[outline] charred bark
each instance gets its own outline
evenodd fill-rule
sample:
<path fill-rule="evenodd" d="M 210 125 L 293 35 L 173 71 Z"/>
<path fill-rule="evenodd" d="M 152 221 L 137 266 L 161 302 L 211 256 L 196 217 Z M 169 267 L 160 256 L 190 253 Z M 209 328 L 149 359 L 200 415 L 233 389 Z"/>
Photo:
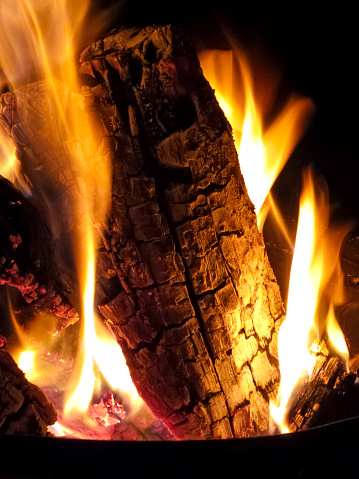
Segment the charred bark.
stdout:
<path fill-rule="evenodd" d="M 60 318 L 61 328 L 77 320 L 78 315 L 68 299 L 68 290 L 63 280 L 65 276 L 58 268 L 54 261 L 53 239 L 49 230 L 45 224 L 36 208 L 17 190 L 4 178 L 0 177 L 0 284 L 6 284 L 17 288 L 26 302 L 39 309 L 52 312 Z"/>
<path fill-rule="evenodd" d="M 358 373 L 354 370 L 346 371 L 343 363 L 335 356 L 330 355 L 324 343 L 322 343 L 320 350 L 316 355 L 316 362 L 312 373 L 309 378 L 302 378 L 294 389 L 290 401 L 288 410 L 287 421 L 290 431 L 304 430 L 323 425 L 333 422 L 350 418 L 359 415 L 359 384 Z"/>
<path fill-rule="evenodd" d="M 36 386 L 27 381 L 23 373 L 18 367 L 8 352 L 4 350 L 0 350 L 0 434 L 14 434 L 44 436 L 48 435 L 47 427 L 55 423 L 56 419 L 56 412 L 51 403 L 49 403 L 43 392 Z"/>

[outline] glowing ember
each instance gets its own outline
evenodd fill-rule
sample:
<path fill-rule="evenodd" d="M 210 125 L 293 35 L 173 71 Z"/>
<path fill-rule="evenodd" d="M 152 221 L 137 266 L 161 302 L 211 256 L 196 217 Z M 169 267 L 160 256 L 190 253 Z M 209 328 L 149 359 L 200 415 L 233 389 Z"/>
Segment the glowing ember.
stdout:
<path fill-rule="evenodd" d="M 111 425 L 116 424 L 122 421 L 126 416 L 124 409 L 120 401 L 116 399 L 111 391 L 106 391 L 100 398 L 99 400 L 91 405 L 90 414 L 91 417 L 100 424 L 107 426 Z"/>

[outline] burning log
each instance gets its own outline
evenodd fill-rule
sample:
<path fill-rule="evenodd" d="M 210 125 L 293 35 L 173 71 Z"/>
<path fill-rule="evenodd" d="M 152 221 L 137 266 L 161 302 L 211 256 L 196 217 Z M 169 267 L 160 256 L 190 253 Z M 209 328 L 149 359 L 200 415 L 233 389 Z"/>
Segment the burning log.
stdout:
<path fill-rule="evenodd" d="M 105 164 L 113 164 L 112 210 L 102 236 L 103 246 L 98 255 L 97 306 L 122 347 L 135 384 L 150 408 L 178 439 L 200 439 L 238 437 L 267 434 L 269 427 L 269 402 L 276 397 L 278 383 L 277 332 L 285 314 L 276 280 L 269 264 L 262 237 L 258 232 L 255 215 L 240 170 L 230 127 L 202 73 L 196 54 L 180 33 L 171 27 L 118 31 L 90 46 L 81 56 L 80 76 L 84 84 L 83 95 L 73 94 L 68 86 L 54 80 L 38 82 L 4 95 L 1 100 L 0 119 L 17 149 L 17 155 L 33 188 L 33 202 L 49 224 L 51 233 L 37 217 L 37 211 L 4 180 L 1 210 L 4 220 L 3 253 L 0 268 L 0 279 L 19 288 L 25 298 L 64 316 L 62 328 L 78 318 L 67 300 L 65 288 L 57 278 L 58 257 L 50 247 L 54 236 L 64 251 L 68 233 L 81 233 L 78 225 L 89 204 L 96 204 L 96 198 L 81 203 L 79 196 L 97 194 L 81 186 L 86 171 L 98 176 Z M 356 373 L 343 373 L 338 360 L 321 351 L 317 358 L 317 366 L 309 381 L 298 385 L 287 420 L 293 430 L 308 428 L 321 423 L 335 404 L 339 404 L 347 391 L 355 398 Z M 77 110 L 86 109 L 94 114 L 96 136 L 89 149 L 85 134 L 71 128 L 79 118 L 63 122 L 73 111 L 73 104 Z M 133 425 L 122 420 L 114 435 L 120 438 L 141 437 Z M 110 400 L 99 402 L 93 410 L 118 415 Z M 69 157 L 74 154 L 84 157 L 86 168 L 75 171 Z M 55 104 L 59 94 L 63 97 L 61 112 L 56 111 Z M 62 211 L 60 221 L 52 223 L 57 211 Z M 44 254 L 36 249 L 37 243 L 44 245 Z M 10 212 L 9 205 L 17 208 L 15 217 Z M 36 216 L 35 226 L 25 220 Z M 96 214 L 90 217 L 97 228 Z M 51 91 L 56 82 L 56 93 Z"/>
<path fill-rule="evenodd" d="M 14 434 L 43 436 L 48 435 L 47 427 L 55 423 L 56 419 L 56 412 L 51 403 L 49 403 L 43 392 L 35 385 L 27 381 L 23 373 L 17 366 L 15 362 L 7 351 L 0 349 L 0 434 Z"/>
<path fill-rule="evenodd" d="M 76 320 L 78 316 L 74 308 L 68 300 L 68 289 L 65 285 L 65 275 L 59 271 L 54 260 L 53 241 L 51 234 L 36 208 L 17 190 L 4 178 L 0 177 L 0 284 L 7 284 L 18 289 L 27 303 L 31 303 L 37 308 L 55 313 L 61 320 L 61 327 L 70 324 Z"/>
<path fill-rule="evenodd" d="M 103 267 L 102 287 L 106 289 L 106 277 L 112 294 L 104 293 L 99 308 L 121 344 L 135 384 L 144 400 L 178 439 L 199 439 L 235 437 L 266 434 L 269 423 L 268 401 L 276 394 L 278 379 L 276 336 L 284 311 L 278 287 L 267 258 L 262 238 L 257 229 L 255 214 L 241 175 L 230 127 L 201 71 L 195 52 L 179 32 L 170 27 L 118 31 L 91 46 L 82 54 L 80 72 L 88 85 L 87 104 L 100 116 L 110 138 L 114 159 L 112 208 L 103 242 L 112 264 Z"/>
<path fill-rule="evenodd" d="M 287 421 L 291 432 L 308 429 L 341 420 L 350 418 L 359 415 L 359 409 L 358 403 L 359 393 L 359 384 L 358 373 L 351 369 L 348 373 L 344 368 L 342 362 L 335 356 L 330 355 L 323 341 L 320 346 L 319 350 L 316 354 L 316 363 L 310 377 L 299 381 L 292 394 L 288 408 Z"/>
<path fill-rule="evenodd" d="M 331 341 L 324 335 L 325 341 L 315 342 L 311 349 L 315 358 L 315 364 L 312 372 L 301 377 L 293 391 L 288 406 L 286 417 L 286 422 L 290 431 L 304 430 L 353 417 L 359 415 L 358 398 L 359 390 L 358 369 L 359 365 L 358 354 L 358 337 L 355 325 L 357 325 L 358 297 L 358 283 L 359 269 L 358 256 L 359 246 L 358 235 L 355 231 L 346 235 L 342 245 L 340 256 L 340 262 L 344 281 L 345 301 L 343 305 L 335 307 L 335 315 L 344 334 L 351 358 L 348 364 L 348 369 L 344 364 L 344 357 L 339 359 L 337 349 L 331 345 Z M 276 266 L 281 267 L 292 260 L 287 249 L 283 249 L 269 242 L 266 246 L 276 273 Z M 325 340 L 330 347 L 326 347 Z"/>

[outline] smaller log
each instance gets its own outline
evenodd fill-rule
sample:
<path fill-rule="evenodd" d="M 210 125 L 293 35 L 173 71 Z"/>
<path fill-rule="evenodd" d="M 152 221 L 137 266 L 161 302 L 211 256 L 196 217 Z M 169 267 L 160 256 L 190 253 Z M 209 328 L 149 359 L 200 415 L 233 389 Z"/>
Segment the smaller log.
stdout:
<path fill-rule="evenodd" d="M 358 373 L 354 371 L 346 371 L 344 366 L 339 358 L 331 355 L 323 342 L 322 342 L 316 355 L 316 362 L 310 378 L 303 378 L 298 382 L 290 400 L 288 419 L 289 428 L 291 432 L 308 429 L 340 420 L 347 419 L 359 415 L 359 382 Z"/>
<path fill-rule="evenodd" d="M 42 220 L 38 211 L 9 181 L 0 176 L 0 284 L 6 284 L 18 289 L 27 303 L 31 303 L 39 309 L 52 312 L 61 319 L 59 327 L 60 330 L 78 320 L 78 315 L 68 298 L 68 285 L 63 272 L 59 270 L 54 260 L 53 239 L 49 230 Z"/>
<path fill-rule="evenodd" d="M 54 424 L 57 418 L 56 412 L 53 406 L 47 399 L 43 392 L 36 386 L 26 379 L 24 374 L 18 367 L 8 351 L 1 349 L 0 352 L 0 434 L 13 434 L 26 435 L 45 436 L 50 435 L 47 429 L 48 426 Z"/>

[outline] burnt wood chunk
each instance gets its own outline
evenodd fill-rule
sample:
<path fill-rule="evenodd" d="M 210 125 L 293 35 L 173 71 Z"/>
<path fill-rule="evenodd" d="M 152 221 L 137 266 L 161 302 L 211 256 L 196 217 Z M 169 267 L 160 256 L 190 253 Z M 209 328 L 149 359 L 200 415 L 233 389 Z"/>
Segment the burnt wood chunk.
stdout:
<path fill-rule="evenodd" d="M 49 403 L 43 392 L 35 385 L 27 381 L 23 373 L 17 366 L 15 362 L 6 350 L 0 350 L 0 434 L 14 434 L 44 436 L 49 435 L 47 427 L 55 423 L 57 417 L 56 412 L 51 403 Z"/>
<path fill-rule="evenodd" d="M 323 340 L 317 349 L 315 365 L 310 377 L 302 377 L 298 382 L 292 393 L 288 406 L 287 422 L 291 432 L 308 429 L 359 415 L 359 383 L 358 372 L 353 368 L 357 367 L 357 358 L 352 359 L 349 364 L 349 371 L 347 371 L 342 361 L 337 357 L 330 354 Z"/>
<path fill-rule="evenodd" d="M 39 309 L 52 312 L 59 317 L 59 330 L 77 320 L 78 316 L 68 297 L 68 288 L 65 281 L 65 275 L 60 272 L 54 260 L 53 241 L 52 235 L 35 207 L 5 178 L 0 177 L 0 284 L 6 284 L 18 289 L 27 303 L 30 303 Z"/>
<path fill-rule="evenodd" d="M 256 217 L 241 174 L 230 127 L 202 73 L 195 51 L 181 33 L 168 26 L 114 32 L 83 51 L 79 72 L 85 80 L 92 76 L 91 86 L 86 87 L 86 100 L 89 108 L 101 121 L 112 148 L 113 160 L 113 186 L 112 207 L 103 243 L 113 265 L 98 269 L 102 291 L 99 309 L 121 344 L 134 381 L 143 399 L 178 439 L 201 439 L 239 437 L 267 434 L 269 424 L 269 399 L 275 396 L 279 379 L 276 345 L 277 330 L 283 318 L 284 310 L 278 286 L 268 261 L 262 237 L 256 227 Z"/>

